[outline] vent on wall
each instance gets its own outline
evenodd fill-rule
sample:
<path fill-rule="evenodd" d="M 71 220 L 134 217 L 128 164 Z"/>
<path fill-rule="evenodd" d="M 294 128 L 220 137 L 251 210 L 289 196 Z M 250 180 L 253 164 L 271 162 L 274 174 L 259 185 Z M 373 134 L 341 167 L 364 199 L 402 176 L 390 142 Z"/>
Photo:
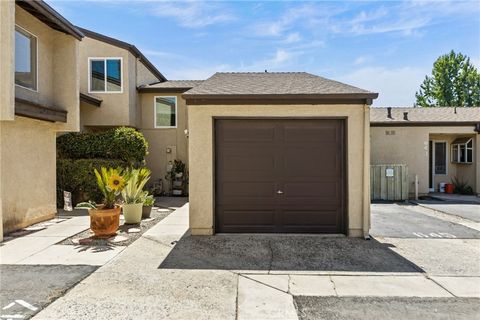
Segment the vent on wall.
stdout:
<path fill-rule="evenodd" d="M 386 130 L 385 133 L 387 135 L 395 135 L 396 134 L 395 130 Z"/>

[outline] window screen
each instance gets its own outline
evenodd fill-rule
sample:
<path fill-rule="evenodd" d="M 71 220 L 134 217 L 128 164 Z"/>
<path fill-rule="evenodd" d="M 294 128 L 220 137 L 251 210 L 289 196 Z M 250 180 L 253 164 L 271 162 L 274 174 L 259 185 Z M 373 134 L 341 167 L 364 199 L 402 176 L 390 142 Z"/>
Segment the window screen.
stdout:
<path fill-rule="evenodd" d="M 155 127 L 159 128 L 164 127 L 176 127 L 176 97 L 155 97 Z"/>

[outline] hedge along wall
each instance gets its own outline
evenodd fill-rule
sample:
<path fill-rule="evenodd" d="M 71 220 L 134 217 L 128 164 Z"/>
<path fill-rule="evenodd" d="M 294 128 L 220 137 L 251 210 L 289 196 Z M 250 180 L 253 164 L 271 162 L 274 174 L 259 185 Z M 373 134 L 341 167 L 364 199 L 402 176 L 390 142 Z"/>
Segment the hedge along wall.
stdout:
<path fill-rule="evenodd" d="M 96 179 L 94 173 L 94 168 L 100 169 L 102 166 L 107 167 L 120 167 L 125 168 L 131 166 L 139 167 L 144 164 L 144 159 L 148 151 L 148 144 L 143 135 L 139 132 L 132 128 L 121 127 L 100 132 L 70 133 L 57 137 L 57 207 L 63 207 L 63 191 L 68 191 L 72 193 L 73 204 L 84 201 L 91 200 L 98 202 L 102 201 L 102 195 L 96 184 Z"/>

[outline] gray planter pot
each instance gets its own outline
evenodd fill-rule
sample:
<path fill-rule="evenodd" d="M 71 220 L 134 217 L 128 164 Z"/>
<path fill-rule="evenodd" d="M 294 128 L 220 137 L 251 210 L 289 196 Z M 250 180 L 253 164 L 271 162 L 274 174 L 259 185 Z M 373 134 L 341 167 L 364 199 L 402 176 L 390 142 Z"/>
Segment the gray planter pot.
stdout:
<path fill-rule="evenodd" d="M 150 218 L 151 213 L 152 209 L 153 206 L 143 206 L 142 209 L 142 219 L 149 218 Z"/>

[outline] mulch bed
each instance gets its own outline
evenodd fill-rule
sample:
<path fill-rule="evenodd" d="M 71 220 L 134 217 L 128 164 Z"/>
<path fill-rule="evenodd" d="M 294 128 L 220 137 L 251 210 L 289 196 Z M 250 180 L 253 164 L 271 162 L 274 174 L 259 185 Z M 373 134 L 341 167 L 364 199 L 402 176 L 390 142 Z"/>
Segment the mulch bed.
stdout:
<path fill-rule="evenodd" d="M 75 235 L 62 241 L 57 244 L 64 245 L 76 245 L 96 247 L 101 246 L 128 246 L 140 237 L 145 232 L 149 229 L 168 216 L 173 210 L 168 208 L 158 207 L 153 207 L 150 218 L 142 220 L 140 224 L 123 224 L 122 216 L 121 215 L 120 226 L 116 236 L 109 238 L 95 238 L 92 231 L 89 229 Z"/>

